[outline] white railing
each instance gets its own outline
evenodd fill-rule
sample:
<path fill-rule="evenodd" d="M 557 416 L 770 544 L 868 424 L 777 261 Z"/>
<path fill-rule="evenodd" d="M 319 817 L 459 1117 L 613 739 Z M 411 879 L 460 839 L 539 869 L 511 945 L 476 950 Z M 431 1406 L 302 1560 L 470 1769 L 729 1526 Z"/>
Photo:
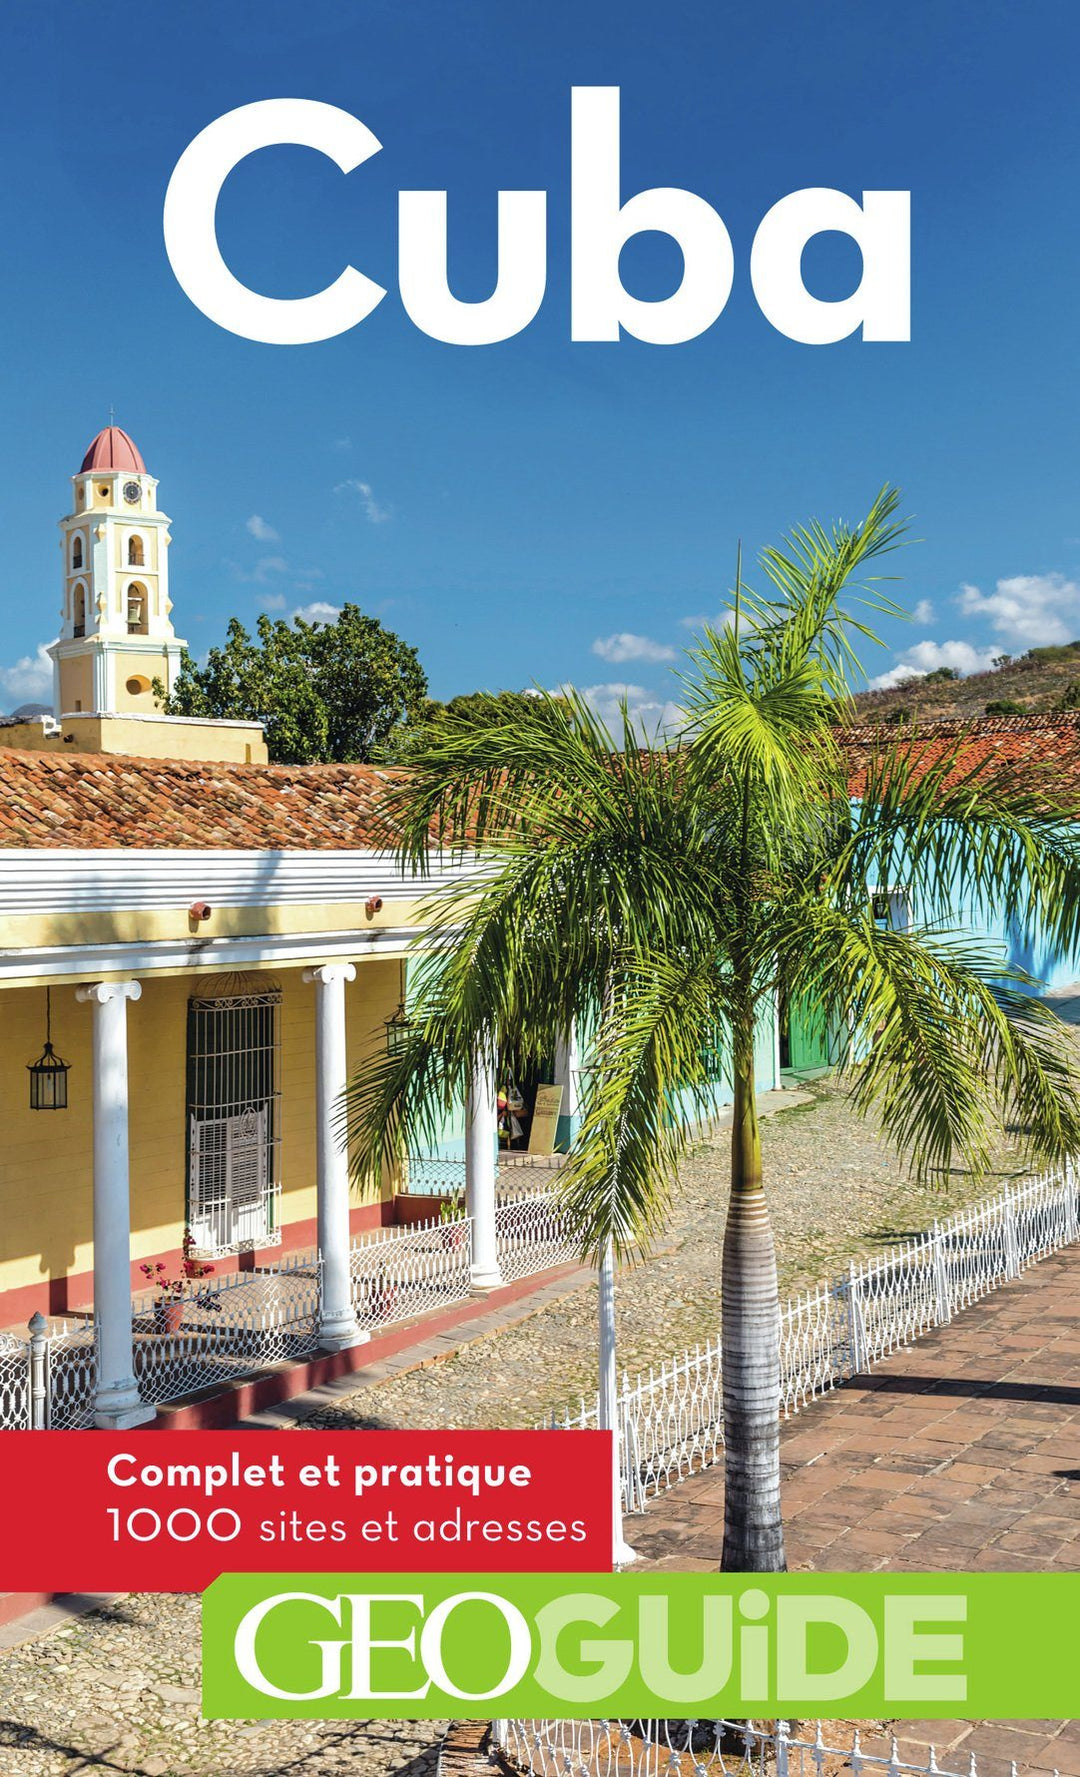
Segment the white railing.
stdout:
<path fill-rule="evenodd" d="M 499 1269 L 505 1283 L 571 1262 L 580 1255 L 580 1244 L 575 1238 L 570 1220 L 553 1193 L 542 1191 L 516 1197 L 506 1197 L 496 1202 L 496 1246 Z"/>
<path fill-rule="evenodd" d="M 440 1196 L 463 1199 L 466 1182 L 466 1164 L 464 1158 L 446 1158 L 439 1155 L 423 1154 L 409 1154 L 402 1167 L 401 1190 L 410 1194 Z"/>
<path fill-rule="evenodd" d="M 1080 1238 L 1077 1173 L 1071 1168 L 1033 1179 L 955 1215 L 900 1247 L 850 1267 L 847 1277 L 798 1295 L 781 1312 L 782 1405 L 785 1416 L 968 1306 L 1036 1260 Z M 134 1368 L 144 1400 L 160 1404 L 317 1350 L 322 1262 L 316 1252 L 287 1255 L 270 1267 L 206 1279 L 192 1288 L 176 1326 L 151 1291 L 133 1301 Z M 719 1340 L 664 1363 L 632 1382 L 624 1376 L 618 1402 L 626 1509 L 639 1511 L 647 1498 L 717 1460 L 722 1446 L 722 1385 Z M 353 1301 L 359 1324 L 369 1332 L 464 1300 L 470 1295 L 471 1218 L 459 1216 L 412 1226 L 392 1226 L 354 1240 L 350 1255 Z M 0 1429 L 71 1428 L 91 1425 L 96 1365 L 92 1318 L 50 1327 L 36 1315 L 29 1340 L 0 1333 Z M 501 1198 L 496 1204 L 496 1240 L 501 1273 L 508 1282 L 572 1261 L 579 1249 L 553 1193 Z M 551 1423 L 583 1428 L 597 1424 L 597 1404 L 583 1401 Z"/>
<path fill-rule="evenodd" d="M 30 1372 L 26 1342 L 5 1334 L 0 1334 L 0 1427 L 8 1429 L 28 1429 L 31 1423 Z"/>
<path fill-rule="evenodd" d="M 133 1366 L 142 1400 L 155 1405 L 244 1377 L 316 1348 L 321 1265 L 311 1252 L 287 1256 L 271 1268 L 216 1277 L 193 1286 L 186 1299 L 173 1303 L 148 1290 L 132 1301 Z M 30 1423 L 45 1429 L 74 1429 L 92 1426 L 96 1363 L 93 1318 L 49 1328 L 43 1317 L 34 1317 L 29 1343 L 21 1347 L 29 1379 L 31 1406 Z"/>
<path fill-rule="evenodd" d="M 810 1777 L 821 1777 L 840 1768 L 860 1777 L 980 1777 L 975 1755 L 956 1753 L 956 1764 L 940 1763 L 935 1747 L 928 1745 L 925 1764 L 902 1759 L 895 1736 L 863 1739 L 859 1726 L 853 1727 L 849 1736 L 830 1722 L 830 1742 L 826 1742 L 820 1720 L 813 1734 L 793 1735 L 790 1723 L 760 1724 L 721 1720 L 588 1721 L 512 1719 L 492 1722 L 492 1740 L 512 1768 L 533 1777 L 679 1777 Z M 1011 1777 L 1017 1777 L 1017 1765 L 1011 1763 Z"/>
<path fill-rule="evenodd" d="M 47 1334 L 32 1321 L 29 1353 L 32 1382 L 32 1423 L 35 1428 L 54 1429 L 80 1429 L 93 1425 L 93 1399 L 96 1381 L 96 1344 L 92 1321 L 70 1324 L 63 1322 L 59 1328 Z"/>
<path fill-rule="evenodd" d="M 389 1227 L 355 1239 L 351 1247 L 350 1262 L 353 1307 L 360 1327 L 368 1331 L 400 1321 L 409 1320 L 466 1299 L 471 1292 L 470 1265 L 472 1218 L 457 1214 L 450 1219 L 436 1219 L 407 1227 Z"/>
<path fill-rule="evenodd" d="M 152 1290 L 135 1297 L 132 1304 L 134 1370 L 142 1399 L 156 1405 L 254 1374 L 271 1365 L 317 1351 L 322 1263 L 316 1251 L 285 1255 L 269 1267 L 209 1278 L 192 1284 L 182 1305 L 161 1301 Z M 409 1226 L 390 1226 L 355 1238 L 350 1249 L 352 1301 L 360 1328 L 371 1332 L 467 1300 L 471 1293 L 472 1218 L 459 1214 Z M 92 1425 L 96 1356 L 93 1319 L 50 1324 L 36 1315 L 27 1340 L 0 1333 L 0 1429 L 78 1428 Z M 499 1262 L 507 1282 L 565 1263 L 576 1254 L 567 1223 L 547 1193 L 497 1202 L 496 1223 Z"/>
<path fill-rule="evenodd" d="M 785 1417 L 951 1318 L 1038 1260 L 1080 1239 L 1080 1176 L 1071 1163 L 1055 1172 L 1035 1177 L 936 1223 L 922 1235 L 850 1266 L 846 1276 L 799 1293 L 780 1312 L 781 1408 Z M 632 1380 L 624 1375 L 617 1399 L 624 1510 L 641 1512 L 648 1498 L 720 1460 L 723 1445 L 721 1348 L 719 1339 L 674 1357 Z M 599 1401 L 582 1399 L 548 1422 L 556 1429 L 586 1429 L 598 1425 Z"/>
<path fill-rule="evenodd" d="M 151 1293 L 136 1297 L 133 1303 L 135 1374 L 143 1401 L 164 1402 L 213 1385 L 232 1381 L 313 1350 L 317 1340 L 321 1275 L 319 1256 L 309 1252 L 286 1255 L 265 1270 L 233 1273 L 198 1285 L 176 1329 L 168 1328 Z"/>

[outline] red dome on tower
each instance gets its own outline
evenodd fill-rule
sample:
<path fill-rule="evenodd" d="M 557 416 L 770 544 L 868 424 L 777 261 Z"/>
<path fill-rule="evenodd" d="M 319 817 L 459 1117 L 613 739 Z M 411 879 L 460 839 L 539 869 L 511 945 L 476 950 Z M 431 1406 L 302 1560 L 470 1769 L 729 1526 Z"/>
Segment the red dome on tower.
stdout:
<path fill-rule="evenodd" d="M 132 472 L 141 474 L 146 473 L 146 467 L 140 452 L 128 434 L 116 425 L 109 425 L 97 434 L 86 451 L 80 467 L 80 473 L 113 470 Z"/>

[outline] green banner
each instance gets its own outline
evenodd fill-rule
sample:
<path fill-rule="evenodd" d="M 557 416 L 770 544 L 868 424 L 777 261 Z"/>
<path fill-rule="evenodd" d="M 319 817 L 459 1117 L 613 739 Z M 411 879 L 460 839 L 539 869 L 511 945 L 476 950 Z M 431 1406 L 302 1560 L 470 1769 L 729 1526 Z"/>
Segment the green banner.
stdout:
<path fill-rule="evenodd" d="M 855 1718 L 897 1717 L 1054 1718 L 1080 1716 L 1080 1669 L 1076 1637 L 1080 1576 L 1073 1574 L 805 1574 L 766 1576 L 672 1573 L 597 1575 L 228 1575 L 214 1582 L 203 1598 L 203 1709 L 207 1717 L 434 1718 L 466 1714 L 536 1717 L 797 1717 L 836 1713 Z"/>

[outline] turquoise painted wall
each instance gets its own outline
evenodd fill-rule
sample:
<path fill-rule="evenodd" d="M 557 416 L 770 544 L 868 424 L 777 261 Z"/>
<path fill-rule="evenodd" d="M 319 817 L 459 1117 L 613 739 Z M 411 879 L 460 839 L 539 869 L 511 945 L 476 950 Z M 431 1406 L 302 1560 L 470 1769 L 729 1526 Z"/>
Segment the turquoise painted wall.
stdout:
<path fill-rule="evenodd" d="M 1038 993 L 1056 992 L 1080 982 L 1080 949 L 1064 954 L 1045 933 L 1026 938 L 1016 925 L 1009 922 L 988 897 L 980 897 L 958 882 L 955 891 L 951 926 L 959 938 L 975 941 L 999 957 L 1005 966 L 1024 968 L 1040 984 L 1034 991 Z M 932 912 L 914 897 L 910 911 L 913 924 L 930 923 L 933 918 Z"/>

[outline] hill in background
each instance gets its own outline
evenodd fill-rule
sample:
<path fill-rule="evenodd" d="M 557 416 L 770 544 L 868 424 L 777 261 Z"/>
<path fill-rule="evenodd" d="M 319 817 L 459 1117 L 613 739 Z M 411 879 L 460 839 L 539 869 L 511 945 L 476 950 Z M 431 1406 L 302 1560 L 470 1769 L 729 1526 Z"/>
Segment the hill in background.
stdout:
<path fill-rule="evenodd" d="M 864 692 L 855 697 L 860 721 L 897 724 L 912 716 L 923 722 L 952 718 L 972 718 L 984 715 L 1033 714 L 1080 708 L 1080 639 L 1065 645 L 1035 648 L 1018 657 L 1001 656 L 1002 664 L 990 671 L 961 679 L 950 668 L 910 679 L 891 689 Z"/>

